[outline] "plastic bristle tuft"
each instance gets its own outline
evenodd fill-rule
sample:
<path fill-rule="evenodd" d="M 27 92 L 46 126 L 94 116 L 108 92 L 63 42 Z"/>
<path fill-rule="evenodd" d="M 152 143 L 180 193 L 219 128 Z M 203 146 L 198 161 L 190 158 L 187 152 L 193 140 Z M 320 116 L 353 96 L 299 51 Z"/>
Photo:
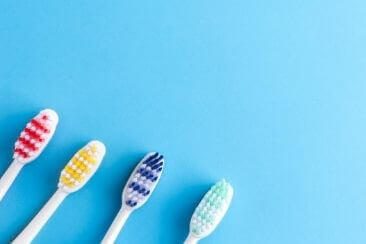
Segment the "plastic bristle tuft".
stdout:
<path fill-rule="evenodd" d="M 131 208 L 137 208 L 143 205 L 147 200 L 156 186 L 160 178 L 164 165 L 164 156 L 156 152 L 152 152 L 147 154 L 136 167 L 130 177 L 124 190 L 123 196 L 123 200 L 124 204 Z"/>
<path fill-rule="evenodd" d="M 28 123 L 27 124 L 25 129 L 21 133 L 15 144 L 13 158 L 15 160 L 22 163 L 26 163 L 30 162 L 36 158 L 43 150 L 46 146 L 52 137 L 58 123 L 58 117 L 56 112 L 47 108 L 46 110 L 43 110 Z"/>
<path fill-rule="evenodd" d="M 98 141 L 92 141 L 77 152 L 62 171 L 59 182 L 59 187 L 69 192 L 73 192 L 81 188 L 89 179 L 95 172 L 99 166 L 105 154 L 105 148 L 104 144 Z"/>

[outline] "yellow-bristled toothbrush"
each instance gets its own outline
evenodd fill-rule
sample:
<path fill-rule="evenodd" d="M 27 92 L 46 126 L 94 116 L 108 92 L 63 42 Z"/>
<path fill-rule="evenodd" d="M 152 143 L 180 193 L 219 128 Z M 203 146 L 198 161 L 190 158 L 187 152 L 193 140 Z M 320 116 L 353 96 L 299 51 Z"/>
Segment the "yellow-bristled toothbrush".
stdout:
<path fill-rule="evenodd" d="M 26 227 L 16 238 L 12 243 L 17 244 L 22 244 L 31 243 L 36 236 L 62 202 L 69 194 L 77 191 L 84 186 L 96 171 L 98 168 L 105 154 L 105 148 L 104 144 L 98 141 L 92 141 L 77 152 L 62 171 L 60 177 L 57 190 L 47 203 Z"/>

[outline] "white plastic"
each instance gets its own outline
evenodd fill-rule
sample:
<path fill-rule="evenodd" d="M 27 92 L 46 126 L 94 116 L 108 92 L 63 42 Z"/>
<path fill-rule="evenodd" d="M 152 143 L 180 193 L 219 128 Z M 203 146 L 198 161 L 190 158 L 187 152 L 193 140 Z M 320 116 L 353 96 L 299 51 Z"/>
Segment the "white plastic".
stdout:
<path fill-rule="evenodd" d="M 126 207 L 121 207 L 121 208 L 118 213 L 108 230 L 101 243 L 102 244 L 114 244 L 114 243 L 118 236 L 125 223 L 129 216 L 132 212 L 132 210 Z"/>
<path fill-rule="evenodd" d="M 54 194 L 39 212 L 26 227 L 16 238 L 12 243 L 15 244 L 24 244 L 31 243 L 32 241 L 36 236 L 52 215 L 68 194 L 62 190 L 58 189 Z"/>
<path fill-rule="evenodd" d="M 19 163 L 20 162 L 14 160 L 1 178 L 0 181 L 0 202 L 4 196 L 14 181 L 16 177 L 17 176 L 24 165 L 25 164 Z"/>
<path fill-rule="evenodd" d="M 201 239 L 197 237 L 192 234 L 190 234 L 184 242 L 184 244 L 194 244 L 199 243 L 197 242 Z"/>

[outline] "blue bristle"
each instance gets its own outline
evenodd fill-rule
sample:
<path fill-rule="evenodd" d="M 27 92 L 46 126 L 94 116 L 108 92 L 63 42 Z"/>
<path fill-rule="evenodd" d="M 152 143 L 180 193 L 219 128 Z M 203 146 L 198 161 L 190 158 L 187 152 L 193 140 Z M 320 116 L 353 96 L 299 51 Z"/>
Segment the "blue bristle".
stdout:
<path fill-rule="evenodd" d="M 164 158 L 162 157 L 164 156 L 160 155 L 161 156 L 153 160 L 147 164 L 148 166 L 152 166 L 159 162 Z"/>
<path fill-rule="evenodd" d="M 147 179 L 151 179 L 155 176 L 154 175 L 151 171 L 150 173 L 147 177 Z"/>
<path fill-rule="evenodd" d="M 157 172 L 161 172 L 163 168 L 161 167 L 156 170 Z"/>
<path fill-rule="evenodd" d="M 139 184 L 138 186 L 137 184 L 133 189 L 134 191 L 138 191 L 140 188 Z"/>
<path fill-rule="evenodd" d="M 163 162 L 158 163 L 160 164 L 154 164 L 156 165 L 152 166 L 152 170 L 154 170 L 162 166 L 163 164 Z"/>
<path fill-rule="evenodd" d="M 134 182 L 132 182 L 129 186 L 129 188 L 133 188 L 134 187 L 136 183 Z"/>
<path fill-rule="evenodd" d="M 147 190 L 144 194 L 143 192 L 143 196 L 146 196 L 150 194 L 150 190 Z"/>
<path fill-rule="evenodd" d="M 158 179 L 157 175 L 156 177 L 155 177 L 150 181 L 154 182 Z"/>
<path fill-rule="evenodd" d="M 147 158 L 143 163 L 143 164 L 147 164 L 152 160 L 156 158 L 159 154 L 160 153 L 155 152 L 157 153 L 155 153 Z"/>

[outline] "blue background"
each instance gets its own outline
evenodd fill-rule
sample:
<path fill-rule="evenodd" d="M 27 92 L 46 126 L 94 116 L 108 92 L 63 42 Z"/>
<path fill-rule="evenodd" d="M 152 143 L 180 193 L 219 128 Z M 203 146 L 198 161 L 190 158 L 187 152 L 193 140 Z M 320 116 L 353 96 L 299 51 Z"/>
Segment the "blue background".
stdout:
<path fill-rule="evenodd" d="M 109 151 L 100 169 L 84 189 L 68 197 L 37 238 L 35 243 L 98 243 L 119 208 L 122 188 L 134 166 L 146 152 L 156 150 L 165 154 L 167 164 L 162 180 L 147 204 L 132 215 L 120 236 L 117 243 L 181 243 L 187 234 L 190 216 L 201 197 L 213 183 L 224 176 L 236 189 L 232 206 L 218 229 L 202 243 L 305 244 L 366 244 L 366 155 L 365 151 L 366 137 L 366 5 L 364 0 L 263 0 L 127 1 L 123 0 L 99 1 L 18 1 L 2 0 L 0 6 L 0 173 L 4 172 L 11 158 L 13 144 L 26 122 L 42 108 L 51 107 L 59 112 L 60 124 L 55 136 L 47 149 L 38 160 L 25 168 L 0 205 L 0 243 L 5 243 L 18 234 L 56 189 L 59 173 L 70 157 L 89 140 L 96 138 L 105 142 Z"/>

